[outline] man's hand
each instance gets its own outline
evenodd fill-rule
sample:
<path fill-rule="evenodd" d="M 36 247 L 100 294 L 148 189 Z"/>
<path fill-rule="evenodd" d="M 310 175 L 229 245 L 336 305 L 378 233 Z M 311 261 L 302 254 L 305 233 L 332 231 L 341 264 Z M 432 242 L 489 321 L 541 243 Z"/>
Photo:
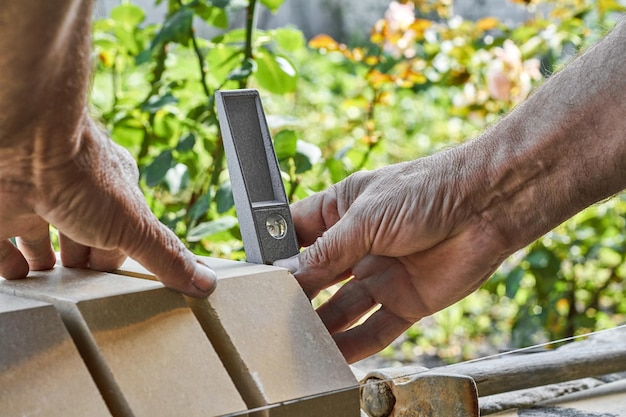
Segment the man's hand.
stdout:
<path fill-rule="evenodd" d="M 86 112 L 90 72 L 90 25 L 92 14 L 90 1 L 74 0 L 45 1 L 34 0 L 30 2 L 9 2 L 0 7 L 0 275 L 12 279 L 25 277 L 30 269 L 39 270 L 51 268 L 56 261 L 50 242 L 48 225 L 53 224 L 60 233 L 61 259 L 64 266 L 85 267 L 106 271 L 116 269 L 128 255 L 135 258 L 167 285 L 192 296 L 207 296 L 215 287 L 215 273 L 199 263 L 170 230 L 158 222 L 147 206 L 139 189 L 137 167 L 127 151 L 116 145 L 95 125 Z M 9 242 L 15 236 L 17 247 Z"/>
<path fill-rule="evenodd" d="M 453 151 L 409 163 L 391 166 L 380 170 L 355 174 L 331 188 L 293 205 L 292 212 L 300 243 L 309 247 L 296 258 L 275 263 L 292 270 L 305 291 L 312 297 L 323 288 L 351 277 L 332 298 L 318 309 L 318 313 L 349 362 L 359 360 L 384 348 L 415 322 L 457 301 L 476 289 L 493 272 L 506 256 L 500 234 L 473 211 L 466 191 L 460 187 L 457 157 L 463 157 L 463 152 Z M 376 307 L 380 307 L 363 324 L 350 328 L 357 322 Z"/>
<path fill-rule="evenodd" d="M 0 275 L 10 279 L 24 278 L 30 270 L 42 270 L 52 268 L 56 260 L 50 241 L 48 224 L 52 224 L 60 231 L 61 260 L 64 266 L 110 271 L 118 268 L 128 255 L 141 263 L 167 285 L 188 295 L 199 297 L 208 295 L 214 289 L 216 276 L 213 271 L 199 262 L 170 230 L 160 223 L 150 211 L 138 187 L 138 171 L 133 159 L 127 151 L 113 142 L 85 115 L 81 125 L 79 145 L 74 153 L 69 145 L 50 148 L 47 154 L 6 160 L 2 165 L 2 178 L 0 182 Z M 32 162 L 29 169 L 18 169 L 20 159 Z M 16 236 L 17 248 L 9 239 Z"/>

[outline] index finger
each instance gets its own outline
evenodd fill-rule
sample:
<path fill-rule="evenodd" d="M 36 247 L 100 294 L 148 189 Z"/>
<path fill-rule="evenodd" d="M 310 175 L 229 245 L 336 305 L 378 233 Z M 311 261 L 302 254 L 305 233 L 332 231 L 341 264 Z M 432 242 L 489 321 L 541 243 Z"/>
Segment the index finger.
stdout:
<path fill-rule="evenodd" d="M 216 283 L 216 274 L 211 268 L 204 264 L 193 254 L 187 249 L 174 233 L 149 213 L 145 213 L 146 217 L 144 227 L 135 230 L 136 234 L 129 235 L 127 229 L 123 239 L 122 251 L 140 263 L 168 287 L 175 289 L 193 297 L 206 297 L 214 290 Z"/>
<path fill-rule="evenodd" d="M 369 317 L 364 323 L 349 329 L 344 332 L 333 335 L 334 340 L 348 363 L 353 363 L 377 353 L 389 345 L 412 325 L 412 323 L 392 313 L 383 306 Z"/>

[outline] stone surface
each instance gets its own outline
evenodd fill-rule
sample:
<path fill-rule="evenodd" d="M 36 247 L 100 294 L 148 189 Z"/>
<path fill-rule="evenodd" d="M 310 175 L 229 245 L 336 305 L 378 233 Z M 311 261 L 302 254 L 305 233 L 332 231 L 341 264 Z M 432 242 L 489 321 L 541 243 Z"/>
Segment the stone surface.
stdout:
<path fill-rule="evenodd" d="M 271 416 L 310 417 L 316 416 L 353 417 L 360 415 L 358 382 L 332 339 L 297 282 L 287 270 L 269 266 L 207 258 L 203 260 L 215 270 L 218 276 L 217 290 L 206 300 L 187 299 L 250 408 L 272 406 L 265 411 Z M 119 270 L 123 273 L 141 277 L 150 277 L 150 274 L 133 261 L 129 261 Z"/>
<path fill-rule="evenodd" d="M 57 308 L 111 411 L 114 416 L 213 416 L 245 411 L 246 407 L 212 347 L 180 294 L 163 287 L 160 283 L 92 271 L 56 267 L 51 271 L 31 273 L 27 279 L 12 281 L 0 280 L 0 292 L 10 293 L 51 303 Z"/>
<path fill-rule="evenodd" d="M 59 417 L 110 416 L 108 409 L 60 318 L 53 306 L 46 303 L 0 294 L 0 413 L 3 417 L 34 416 Z"/>

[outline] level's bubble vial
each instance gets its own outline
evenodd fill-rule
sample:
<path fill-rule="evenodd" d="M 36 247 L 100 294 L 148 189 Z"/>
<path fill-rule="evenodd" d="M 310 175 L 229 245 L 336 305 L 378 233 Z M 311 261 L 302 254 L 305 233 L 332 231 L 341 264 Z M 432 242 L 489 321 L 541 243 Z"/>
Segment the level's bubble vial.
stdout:
<path fill-rule="evenodd" d="M 272 237 L 276 239 L 280 239 L 284 238 L 287 233 L 287 222 L 281 215 L 277 214 L 272 214 L 267 218 L 266 223 L 266 227 L 269 233 Z"/>

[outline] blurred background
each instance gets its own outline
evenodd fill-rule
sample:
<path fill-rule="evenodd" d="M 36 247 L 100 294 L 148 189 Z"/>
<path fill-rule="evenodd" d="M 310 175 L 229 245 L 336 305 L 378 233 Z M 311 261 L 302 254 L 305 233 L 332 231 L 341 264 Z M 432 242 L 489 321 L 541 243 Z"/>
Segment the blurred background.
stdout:
<path fill-rule="evenodd" d="M 356 171 L 422 157 L 473 138 L 513 108 L 548 77 L 611 29 L 626 10 L 622 2 L 611 0 L 482 0 L 421 0 L 407 1 L 359 0 L 191 0 L 98 1 L 93 35 L 95 71 L 91 96 L 91 110 L 115 140 L 134 154 L 141 171 L 141 187 L 154 213 L 197 254 L 243 260 L 244 255 L 216 117 L 213 94 L 217 89 L 258 88 L 262 97 L 290 201 L 295 201 L 327 187 Z M 626 197 L 624 193 L 587 209 L 508 259 L 487 283 L 468 298 L 419 322 L 373 360 L 378 365 L 413 363 L 449 363 L 623 324 L 626 316 Z M 332 293 L 330 289 L 313 302 L 318 305 Z"/>

